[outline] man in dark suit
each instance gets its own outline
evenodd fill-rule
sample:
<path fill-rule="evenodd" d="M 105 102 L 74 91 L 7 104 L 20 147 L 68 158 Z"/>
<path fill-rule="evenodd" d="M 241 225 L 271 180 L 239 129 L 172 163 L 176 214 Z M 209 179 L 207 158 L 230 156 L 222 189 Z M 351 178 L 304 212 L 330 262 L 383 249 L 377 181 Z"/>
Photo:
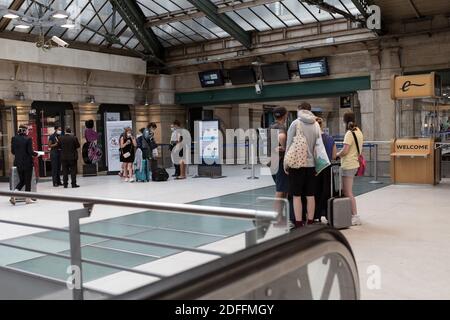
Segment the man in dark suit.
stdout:
<path fill-rule="evenodd" d="M 19 177 L 19 182 L 15 188 L 15 190 L 20 191 L 25 185 L 25 191 L 30 193 L 31 189 L 31 185 L 33 165 L 33 157 L 38 155 L 33 150 L 32 143 L 32 139 L 27 136 L 27 128 L 25 125 L 21 125 L 18 131 L 18 135 L 14 136 L 11 141 L 11 152 L 15 157 L 14 161 L 14 165 L 17 169 Z M 16 202 L 15 197 L 11 197 L 10 201 L 14 206 Z M 26 203 L 29 204 L 33 202 L 30 198 L 26 198 Z"/>
<path fill-rule="evenodd" d="M 76 183 L 77 166 L 78 154 L 78 149 L 80 148 L 80 144 L 77 138 L 73 134 L 71 128 L 66 128 L 65 135 L 60 137 L 58 142 L 61 149 L 61 160 L 63 175 L 63 182 L 64 188 L 68 188 L 68 176 L 70 171 L 72 188 L 77 188 L 79 187 Z"/>
<path fill-rule="evenodd" d="M 61 151 L 59 146 L 58 141 L 61 136 L 61 127 L 55 126 L 55 130 L 53 134 L 49 137 L 49 141 L 48 145 L 52 151 L 50 151 L 51 167 L 53 184 L 54 188 L 62 185 L 60 177 L 61 173 Z"/>

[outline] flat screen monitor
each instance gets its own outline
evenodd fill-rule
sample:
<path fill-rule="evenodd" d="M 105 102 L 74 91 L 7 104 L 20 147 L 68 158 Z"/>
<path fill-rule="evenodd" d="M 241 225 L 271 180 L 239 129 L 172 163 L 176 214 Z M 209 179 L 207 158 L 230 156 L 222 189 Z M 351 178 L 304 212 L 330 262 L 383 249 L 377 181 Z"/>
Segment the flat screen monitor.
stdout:
<path fill-rule="evenodd" d="M 229 70 L 229 75 L 231 82 L 233 85 L 254 84 L 256 80 L 254 71 L 253 69 L 249 67 L 250 68 L 243 68 L 233 69 Z"/>
<path fill-rule="evenodd" d="M 289 70 L 288 65 L 287 63 L 276 63 L 278 64 L 263 65 L 261 68 L 263 75 L 264 81 L 268 82 L 279 81 L 283 81 L 290 80 Z"/>
<path fill-rule="evenodd" d="M 224 81 L 222 71 L 220 70 L 212 70 L 208 71 L 200 72 L 199 75 L 200 82 L 202 87 L 211 87 L 220 86 L 224 85 Z"/>
<path fill-rule="evenodd" d="M 322 57 L 320 58 L 316 58 L 303 60 L 298 62 L 299 72 L 301 78 L 307 78 L 325 76 L 329 75 L 329 71 L 328 66 L 327 59 L 326 57 Z"/>

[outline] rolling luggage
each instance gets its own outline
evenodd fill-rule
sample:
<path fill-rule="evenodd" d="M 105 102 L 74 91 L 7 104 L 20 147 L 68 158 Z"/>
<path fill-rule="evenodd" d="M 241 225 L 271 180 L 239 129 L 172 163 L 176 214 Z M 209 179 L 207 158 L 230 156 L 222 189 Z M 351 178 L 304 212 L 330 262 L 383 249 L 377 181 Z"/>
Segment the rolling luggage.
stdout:
<path fill-rule="evenodd" d="M 168 172 L 163 168 L 156 168 L 152 173 L 152 181 L 158 181 L 156 182 L 167 181 L 169 177 L 169 176 Z"/>
<path fill-rule="evenodd" d="M 140 170 L 136 170 L 138 169 L 136 167 L 135 170 L 136 181 L 141 182 L 149 182 L 150 180 L 150 173 L 148 164 L 148 160 L 144 159 L 143 158 Z"/>
<path fill-rule="evenodd" d="M 14 191 L 16 186 L 19 182 L 19 176 L 18 171 L 16 166 L 12 167 L 10 172 L 9 187 L 11 191 Z M 34 168 L 33 167 L 32 173 L 31 192 L 37 192 L 37 179 L 36 177 Z M 16 198 L 16 202 L 24 202 L 26 198 Z M 23 191 L 25 190 L 25 186 L 22 190 Z"/>
<path fill-rule="evenodd" d="M 328 201 L 327 216 L 328 224 L 332 227 L 339 229 L 349 228 L 352 224 L 352 209 L 351 202 L 350 198 L 342 197 L 342 174 L 339 166 L 333 166 L 331 174 L 331 193 L 332 197 Z M 338 190 L 338 196 L 334 196 L 334 189 Z"/>

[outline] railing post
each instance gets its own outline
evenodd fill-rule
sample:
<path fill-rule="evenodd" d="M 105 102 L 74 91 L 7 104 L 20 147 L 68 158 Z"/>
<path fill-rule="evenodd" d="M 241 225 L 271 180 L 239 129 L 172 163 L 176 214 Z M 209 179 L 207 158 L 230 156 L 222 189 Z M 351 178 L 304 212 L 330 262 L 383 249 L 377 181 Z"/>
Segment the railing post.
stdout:
<path fill-rule="evenodd" d="M 375 152 L 374 169 L 374 180 L 373 180 L 368 183 L 375 184 L 383 184 L 383 182 L 382 181 L 378 181 L 378 145 L 379 144 L 375 143 Z"/>
<path fill-rule="evenodd" d="M 81 238 L 80 233 L 80 219 L 85 217 L 89 217 L 92 210 L 92 206 L 86 204 L 84 209 L 70 210 L 69 213 L 69 223 L 70 257 L 71 264 L 73 272 L 73 266 L 77 267 L 75 276 L 79 276 L 79 279 L 74 279 L 75 283 L 72 290 L 73 300 L 83 300 L 83 288 L 82 265 Z"/>

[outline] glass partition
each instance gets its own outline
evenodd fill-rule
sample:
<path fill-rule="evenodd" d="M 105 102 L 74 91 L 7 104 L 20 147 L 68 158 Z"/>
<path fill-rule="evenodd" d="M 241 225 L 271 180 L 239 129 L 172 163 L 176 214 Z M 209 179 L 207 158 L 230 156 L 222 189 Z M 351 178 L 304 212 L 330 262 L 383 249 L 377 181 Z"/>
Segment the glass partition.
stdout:
<path fill-rule="evenodd" d="M 448 135 L 450 132 L 450 103 L 445 99 L 407 99 L 398 101 L 398 137 L 403 138 L 423 138 L 432 137 L 436 138 L 447 139 Z"/>

